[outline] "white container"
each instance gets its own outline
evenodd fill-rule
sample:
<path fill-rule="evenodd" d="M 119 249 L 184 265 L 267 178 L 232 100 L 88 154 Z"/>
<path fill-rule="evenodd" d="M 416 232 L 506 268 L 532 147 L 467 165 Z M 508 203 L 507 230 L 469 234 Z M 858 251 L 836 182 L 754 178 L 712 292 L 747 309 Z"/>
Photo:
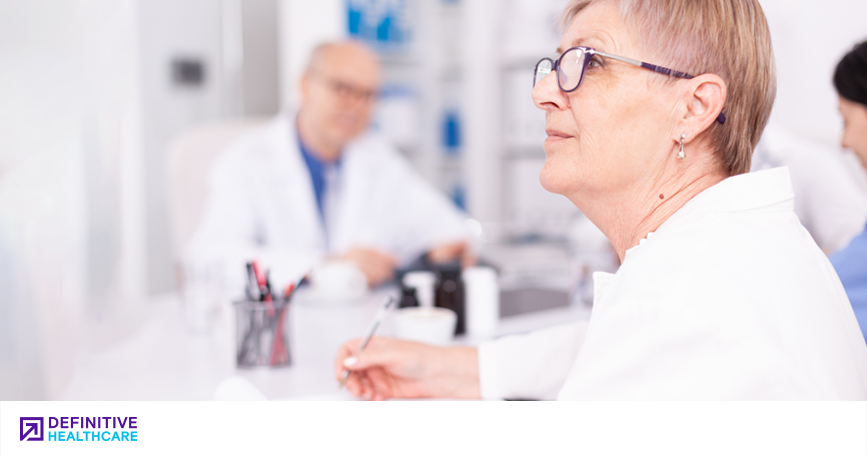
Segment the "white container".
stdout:
<path fill-rule="evenodd" d="M 398 310 L 395 314 L 394 320 L 396 337 L 400 339 L 420 342 L 428 344 L 441 346 L 450 344 L 454 337 L 454 333 L 457 321 L 457 315 L 449 309 L 437 308 L 410 307 Z"/>
<path fill-rule="evenodd" d="M 474 338 L 488 339 L 496 336 L 500 314 L 500 295 L 497 275 L 495 269 L 488 267 L 470 267 L 463 270 L 462 277 L 465 287 L 467 327 L 467 334 Z"/>
<path fill-rule="evenodd" d="M 432 272 L 428 271 L 415 271 L 404 274 L 403 283 L 406 287 L 416 288 L 416 296 L 419 302 L 419 306 L 423 308 L 434 308 L 434 292 L 437 279 L 436 275 Z"/>

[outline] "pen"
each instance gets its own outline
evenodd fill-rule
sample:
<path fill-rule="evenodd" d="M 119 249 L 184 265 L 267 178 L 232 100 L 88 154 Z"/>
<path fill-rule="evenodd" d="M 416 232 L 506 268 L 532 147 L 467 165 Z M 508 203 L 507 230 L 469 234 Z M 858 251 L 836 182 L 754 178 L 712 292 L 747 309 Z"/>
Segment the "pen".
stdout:
<path fill-rule="evenodd" d="M 307 273 L 295 282 L 288 285 L 284 291 L 282 300 L 284 301 L 277 318 L 277 325 L 276 334 L 273 343 L 272 352 L 270 362 L 271 365 L 275 365 L 288 362 L 289 356 L 288 350 L 283 342 L 283 325 L 285 321 L 285 315 L 288 309 L 288 302 L 292 294 L 306 277 Z"/>
<path fill-rule="evenodd" d="M 379 310 L 373 320 L 358 350 L 359 353 L 364 350 L 372 337 L 384 316 L 391 306 L 396 301 L 389 295 L 383 305 Z M 347 368 L 343 372 L 338 389 L 342 389 L 345 385 L 351 373 Z"/>
<path fill-rule="evenodd" d="M 253 267 L 253 263 L 249 262 L 246 264 L 247 278 L 247 283 L 246 294 L 249 300 L 254 302 L 259 301 L 261 296 L 255 272 Z"/>

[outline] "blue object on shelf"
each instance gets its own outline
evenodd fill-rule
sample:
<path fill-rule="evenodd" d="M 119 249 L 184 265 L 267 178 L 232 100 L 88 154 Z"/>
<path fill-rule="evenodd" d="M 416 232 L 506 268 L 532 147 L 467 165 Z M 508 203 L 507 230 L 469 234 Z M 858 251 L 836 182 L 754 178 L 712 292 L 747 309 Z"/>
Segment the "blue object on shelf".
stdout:
<path fill-rule="evenodd" d="M 452 190 L 452 200 L 457 207 L 463 211 L 466 211 L 466 198 L 464 186 L 460 184 L 456 184 Z"/>
<path fill-rule="evenodd" d="M 443 122 L 442 143 L 446 152 L 450 155 L 457 155 L 459 152 L 461 144 L 461 130 L 460 121 L 457 112 L 453 111 L 447 111 L 444 116 Z"/>
<path fill-rule="evenodd" d="M 390 46 L 406 44 L 409 40 L 411 32 L 407 18 L 407 0 L 346 0 L 348 32 L 350 36 L 373 44 Z"/>

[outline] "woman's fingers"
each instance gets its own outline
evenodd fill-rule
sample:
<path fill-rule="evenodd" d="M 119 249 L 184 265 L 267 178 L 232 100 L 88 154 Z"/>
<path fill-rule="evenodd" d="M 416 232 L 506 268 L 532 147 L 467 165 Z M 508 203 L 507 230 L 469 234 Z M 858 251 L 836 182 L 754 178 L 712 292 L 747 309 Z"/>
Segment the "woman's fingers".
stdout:
<path fill-rule="evenodd" d="M 378 396 L 382 397 L 382 400 L 395 397 L 400 397 L 394 386 L 395 382 L 408 381 L 405 379 L 397 379 L 390 375 L 385 371 L 381 369 L 372 369 L 368 371 L 369 381 L 374 387 Z"/>
<path fill-rule="evenodd" d="M 361 396 L 368 400 L 373 400 L 375 394 L 375 390 L 370 381 L 368 375 L 360 375 L 359 380 L 362 386 L 362 392 Z"/>
<path fill-rule="evenodd" d="M 346 388 L 353 396 L 360 397 L 362 393 L 361 389 L 361 385 L 358 380 L 355 376 L 350 376 L 345 386 Z"/>
<path fill-rule="evenodd" d="M 400 348 L 395 346 L 390 340 L 374 337 L 370 342 L 364 351 L 357 353 L 350 357 L 344 359 L 343 363 L 343 367 L 353 371 L 369 369 L 373 367 L 382 367 L 386 368 L 391 365 L 400 363 L 401 353 Z"/>
<path fill-rule="evenodd" d="M 361 342 L 361 339 L 356 339 L 346 343 L 338 349 L 338 352 L 335 358 L 334 364 L 335 368 L 335 378 L 339 381 L 342 377 L 343 373 L 346 368 L 344 364 L 347 359 L 351 358 L 356 351 Z"/>
<path fill-rule="evenodd" d="M 362 352 L 357 351 L 357 341 L 345 344 L 339 351 L 335 361 L 335 375 L 340 379 L 344 370 L 351 371 L 346 388 L 355 396 L 381 400 L 396 397 L 418 397 L 430 394 L 430 389 L 426 384 L 426 360 L 430 358 L 427 353 L 433 348 L 422 344 L 394 339 L 374 337 Z"/>

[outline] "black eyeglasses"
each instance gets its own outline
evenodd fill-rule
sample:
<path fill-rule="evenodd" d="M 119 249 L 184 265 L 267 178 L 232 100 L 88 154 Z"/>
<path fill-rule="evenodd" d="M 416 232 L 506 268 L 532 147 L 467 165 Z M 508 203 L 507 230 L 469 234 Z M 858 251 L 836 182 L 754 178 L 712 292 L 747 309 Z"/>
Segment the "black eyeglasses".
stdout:
<path fill-rule="evenodd" d="M 574 92 L 582 83 L 588 67 L 592 64 L 599 65 L 598 61 L 592 58 L 596 55 L 613 59 L 669 76 L 691 80 L 694 76 L 674 70 L 629 58 L 601 52 L 589 47 L 578 46 L 566 50 L 556 61 L 546 57 L 540 60 L 536 65 L 534 75 L 534 87 L 552 72 L 557 72 L 557 82 L 560 90 L 566 93 Z M 727 121 L 724 114 L 720 113 L 716 120 L 723 125 Z"/>

